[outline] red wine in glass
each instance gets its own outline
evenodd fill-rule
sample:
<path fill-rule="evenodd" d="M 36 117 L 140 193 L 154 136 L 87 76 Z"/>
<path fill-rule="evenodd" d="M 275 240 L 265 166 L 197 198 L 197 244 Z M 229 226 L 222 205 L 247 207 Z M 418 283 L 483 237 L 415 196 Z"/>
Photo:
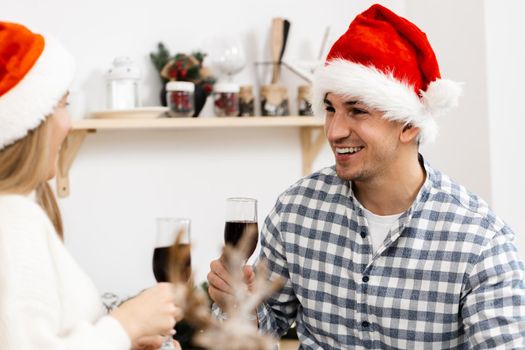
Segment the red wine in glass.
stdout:
<path fill-rule="evenodd" d="M 247 260 L 253 253 L 257 245 L 258 237 L 257 210 L 257 201 L 252 198 L 235 197 L 237 198 L 228 198 L 226 202 L 226 216 L 224 234 L 225 243 L 237 247 L 241 239 L 246 239 L 247 244 L 243 249 L 247 250 L 243 252 L 244 258 Z"/>
<path fill-rule="evenodd" d="M 177 218 L 159 218 L 157 221 L 157 226 L 156 239 L 152 262 L 153 272 L 157 282 L 169 282 L 169 264 L 171 260 L 170 254 L 174 252 L 173 246 L 177 241 L 178 235 L 182 232 L 177 251 L 183 253 L 186 258 L 183 275 L 182 277 L 185 281 L 189 281 L 191 274 L 190 237 L 190 220 Z M 172 337 L 168 335 L 165 339 L 161 349 L 174 349 L 172 342 Z M 175 327 L 177 334 L 181 335 L 180 328 L 182 323 L 177 323 Z"/>
<path fill-rule="evenodd" d="M 154 249 L 153 260 L 153 271 L 155 278 L 157 282 L 168 282 L 169 280 L 168 276 L 169 270 L 170 253 L 171 247 L 158 247 Z M 187 253 L 187 258 L 185 264 L 185 268 L 183 274 L 183 280 L 188 281 L 191 275 L 191 265 L 190 244 L 179 244 L 179 251 L 186 255 Z"/>
<path fill-rule="evenodd" d="M 246 260 L 252 255 L 256 248 L 258 240 L 258 226 L 257 222 L 239 221 L 226 221 L 225 226 L 224 235 L 225 243 L 233 246 L 237 246 L 242 237 L 246 237 L 248 243 L 246 247 L 246 251 L 244 253 Z"/>

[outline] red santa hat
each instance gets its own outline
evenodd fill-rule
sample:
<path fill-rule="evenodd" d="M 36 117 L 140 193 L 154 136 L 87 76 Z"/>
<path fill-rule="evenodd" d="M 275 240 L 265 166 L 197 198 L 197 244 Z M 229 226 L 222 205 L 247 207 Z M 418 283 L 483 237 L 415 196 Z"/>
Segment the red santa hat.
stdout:
<path fill-rule="evenodd" d="M 62 97 L 66 93 L 74 75 L 75 67 L 73 58 L 58 41 L 49 36 L 36 34 L 20 24 L 5 22 L 0 22 L 0 150 L 25 136 L 29 131 L 34 129 L 42 123 L 53 111 L 55 107 Z"/>
<path fill-rule="evenodd" d="M 434 118 L 456 106 L 461 90 L 460 84 L 441 78 L 437 60 L 425 34 L 417 26 L 380 5 L 376 4 L 372 6 L 353 20 L 348 29 L 333 45 L 328 55 L 324 66 L 316 70 L 314 82 L 313 103 L 318 115 L 324 115 L 324 98 L 329 92 L 357 99 L 370 107 L 384 112 L 384 118 L 412 125 L 420 129 L 419 140 L 422 143 L 433 141 L 437 134 L 437 125 Z"/>

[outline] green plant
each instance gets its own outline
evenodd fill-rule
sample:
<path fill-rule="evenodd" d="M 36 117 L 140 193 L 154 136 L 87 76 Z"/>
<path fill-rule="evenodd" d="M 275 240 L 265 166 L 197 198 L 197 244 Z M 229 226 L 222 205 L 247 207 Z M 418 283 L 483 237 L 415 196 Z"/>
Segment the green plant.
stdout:
<path fill-rule="evenodd" d="M 163 83 L 170 81 L 189 81 L 201 86 L 207 95 L 211 92 L 216 81 L 210 69 L 204 67 L 203 62 L 207 54 L 199 51 L 190 54 L 178 53 L 173 56 L 162 42 L 157 45 L 157 51 L 150 53 L 150 57 L 155 67 L 159 73 Z"/>
<path fill-rule="evenodd" d="M 205 281 L 200 284 L 200 288 L 204 291 L 208 299 L 210 308 L 213 302 L 209 294 L 209 285 L 207 281 Z"/>
<path fill-rule="evenodd" d="M 164 66 L 168 63 L 170 59 L 170 55 L 169 51 L 165 46 L 164 44 L 160 42 L 157 47 L 157 52 L 155 53 L 150 53 L 150 57 L 155 67 L 159 73 L 160 73 Z"/>

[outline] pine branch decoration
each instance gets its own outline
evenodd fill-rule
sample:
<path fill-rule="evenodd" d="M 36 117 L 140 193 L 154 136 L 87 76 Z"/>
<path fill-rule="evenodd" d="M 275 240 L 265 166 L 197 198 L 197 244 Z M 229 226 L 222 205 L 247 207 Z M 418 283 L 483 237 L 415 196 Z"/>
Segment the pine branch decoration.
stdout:
<path fill-rule="evenodd" d="M 228 269 L 232 275 L 232 288 L 236 292 L 225 308 L 228 315 L 228 320 L 220 322 L 211 315 L 208 299 L 204 292 L 198 288 L 192 288 L 193 284 L 185 279 L 185 270 L 189 251 L 182 248 L 179 242 L 184 232 L 179 232 L 176 242 L 170 249 L 170 264 L 169 275 L 176 292 L 176 304 L 183 309 L 184 319 L 196 329 L 200 330 L 194 338 L 194 344 L 209 350 L 274 350 L 278 341 L 271 336 L 260 333 L 256 325 L 256 321 L 251 320 L 253 312 L 257 306 L 283 286 L 283 279 L 269 280 L 266 262 L 261 262 L 257 264 L 253 290 L 247 291 L 242 271 L 245 261 L 245 252 L 251 238 L 243 236 L 236 247 L 228 245 L 224 248 L 223 257 Z"/>
<path fill-rule="evenodd" d="M 171 55 L 169 51 L 162 42 L 158 42 L 157 50 L 156 54 L 155 52 L 150 53 L 150 57 L 155 67 L 160 74 L 161 71 L 168 62 L 169 62 Z"/>

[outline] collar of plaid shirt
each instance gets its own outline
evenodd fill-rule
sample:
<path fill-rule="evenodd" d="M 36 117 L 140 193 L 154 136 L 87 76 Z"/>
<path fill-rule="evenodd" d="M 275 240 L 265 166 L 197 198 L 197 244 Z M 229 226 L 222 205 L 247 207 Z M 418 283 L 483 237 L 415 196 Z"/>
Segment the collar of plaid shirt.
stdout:
<path fill-rule="evenodd" d="M 413 203 L 405 212 L 401 214 L 397 221 L 392 226 L 384 242 L 380 243 L 379 249 L 375 252 L 374 256 L 382 254 L 391 244 L 397 240 L 403 231 L 404 227 L 411 221 L 413 213 L 421 211 L 427 202 L 432 192 L 433 188 L 442 186 L 443 184 L 440 178 L 441 174 L 432 169 L 420 154 L 419 161 L 421 165 L 425 170 L 426 175 L 426 179 L 419 191 Z M 366 229 L 367 236 L 369 234 L 363 206 L 354 195 L 351 182 L 342 180 L 338 178 L 346 189 L 347 197 L 349 204 L 350 211 L 349 216 L 356 220 L 359 226 Z M 464 196 L 457 196 L 457 200 L 461 202 Z"/>
<path fill-rule="evenodd" d="M 362 207 L 353 195 L 350 183 L 338 178 L 333 167 L 324 169 L 301 180 L 282 194 L 266 220 L 261 233 L 261 258 L 267 259 L 272 278 L 278 275 L 285 278 L 286 283 L 282 291 L 271 298 L 257 311 L 261 329 L 281 335 L 295 319 L 302 349 L 380 348 L 385 349 L 494 347 L 525 348 L 525 298 L 523 282 L 524 270 L 513 243 L 513 233 L 489 208 L 485 202 L 421 160 L 428 176 L 413 204 L 399 219 L 377 252 L 372 252 Z"/>

